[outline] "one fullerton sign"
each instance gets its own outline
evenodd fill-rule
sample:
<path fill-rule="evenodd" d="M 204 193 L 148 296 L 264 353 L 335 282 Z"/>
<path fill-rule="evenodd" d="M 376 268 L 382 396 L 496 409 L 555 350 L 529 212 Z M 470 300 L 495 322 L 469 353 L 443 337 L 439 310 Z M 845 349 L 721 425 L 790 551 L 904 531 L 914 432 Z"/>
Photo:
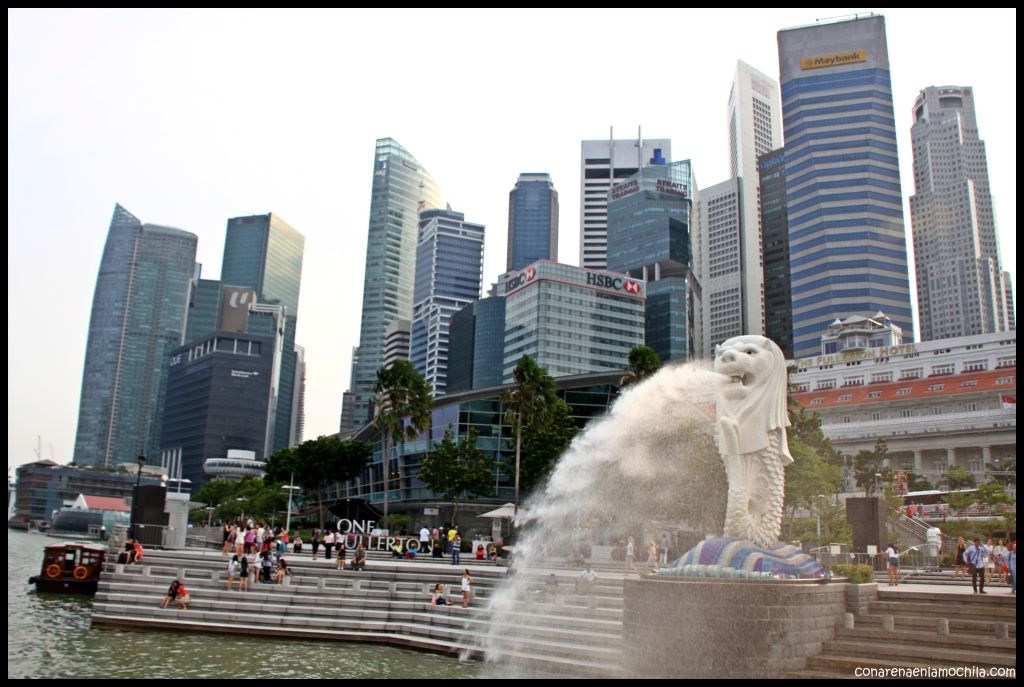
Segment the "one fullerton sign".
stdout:
<path fill-rule="evenodd" d="M 867 58 L 867 51 L 859 50 L 809 57 L 800 58 L 800 67 L 804 70 L 841 66 L 848 64 L 866 62 Z"/>

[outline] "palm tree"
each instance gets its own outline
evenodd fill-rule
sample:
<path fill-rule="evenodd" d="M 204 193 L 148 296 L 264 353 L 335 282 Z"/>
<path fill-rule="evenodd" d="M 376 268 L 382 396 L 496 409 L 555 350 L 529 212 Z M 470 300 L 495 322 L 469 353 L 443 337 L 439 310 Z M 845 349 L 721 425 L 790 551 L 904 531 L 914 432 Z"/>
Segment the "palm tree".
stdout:
<path fill-rule="evenodd" d="M 430 426 L 432 403 L 430 387 L 409 360 L 396 360 L 390 366 L 378 370 L 374 391 L 376 395 L 374 401 L 377 411 L 373 423 L 375 430 L 385 433 L 385 451 L 383 463 L 384 491 L 383 514 L 385 525 L 388 517 L 390 464 L 395 435 L 398 436 L 404 452 L 404 444 L 407 439 L 413 439 Z M 401 479 L 399 459 L 399 480 Z"/>
<path fill-rule="evenodd" d="M 538 366 L 532 358 L 523 354 L 513 372 L 513 386 L 502 394 L 502 400 L 507 408 L 505 420 L 515 428 L 516 434 L 514 512 L 518 511 L 520 484 L 520 467 L 523 425 L 542 412 L 549 399 L 555 397 L 554 381 L 547 373 L 545 369 Z"/>

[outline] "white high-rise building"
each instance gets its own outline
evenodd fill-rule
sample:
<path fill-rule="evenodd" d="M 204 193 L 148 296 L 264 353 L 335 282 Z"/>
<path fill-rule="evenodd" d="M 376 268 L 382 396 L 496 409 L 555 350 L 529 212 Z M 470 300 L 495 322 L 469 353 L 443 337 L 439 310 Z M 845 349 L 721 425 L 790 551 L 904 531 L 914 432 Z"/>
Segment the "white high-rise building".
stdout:
<path fill-rule="evenodd" d="M 753 295 L 744 292 L 744 266 L 746 259 L 745 235 L 750 232 L 742 211 L 748 204 L 743 194 L 743 179 L 734 177 L 729 180 L 701 190 L 699 220 L 702 251 L 694 258 L 700 261 L 700 278 L 703 291 L 702 308 L 702 348 L 708 355 L 713 354 L 714 347 L 727 339 L 747 333 L 761 333 L 761 331 L 745 327 L 745 297 Z"/>
<path fill-rule="evenodd" d="M 762 334 L 764 330 L 764 287 L 757 157 L 783 146 L 781 101 L 778 82 L 742 61 L 738 61 L 728 103 L 730 150 L 730 176 L 739 180 L 741 210 L 740 225 L 742 263 L 738 275 L 743 308 L 741 328 L 743 334 Z M 714 322 L 705 321 L 705 333 L 714 327 Z M 714 251 L 715 247 L 708 245 L 707 250 Z"/>
<path fill-rule="evenodd" d="M 922 341 L 1005 331 L 1011 328 L 1007 305 L 1012 299 L 1009 282 L 1001 269 L 984 142 L 979 138 L 972 89 L 968 87 L 946 86 L 924 88 L 914 103 L 912 133 L 915 191 L 910 200 L 911 218 L 914 244 L 921 336 Z"/>
<path fill-rule="evenodd" d="M 450 319 L 454 314 L 480 297 L 483 267 L 484 225 L 466 222 L 463 213 L 433 209 L 420 212 L 419 234 L 416 256 L 413 315 L 409 343 L 409 359 L 431 387 L 435 395 L 442 395 L 446 389 Z"/>
<path fill-rule="evenodd" d="M 581 148 L 580 246 L 580 266 L 589 269 L 607 269 L 607 215 L 608 195 L 612 185 L 633 176 L 640 168 L 653 164 L 665 164 L 671 161 L 671 143 L 669 139 L 636 139 L 616 140 L 611 136 L 606 140 L 583 140 Z"/>

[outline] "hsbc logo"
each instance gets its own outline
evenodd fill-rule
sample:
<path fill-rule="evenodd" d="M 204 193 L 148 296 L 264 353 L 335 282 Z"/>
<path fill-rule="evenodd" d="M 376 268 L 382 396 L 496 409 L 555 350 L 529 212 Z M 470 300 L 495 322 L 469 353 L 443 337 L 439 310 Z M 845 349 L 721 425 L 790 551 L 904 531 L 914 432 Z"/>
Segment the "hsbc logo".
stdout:
<path fill-rule="evenodd" d="M 623 277 L 618 277 L 607 274 L 587 272 L 587 284 L 589 285 L 621 291 L 631 294 L 639 295 L 641 292 L 641 286 L 639 282 Z"/>
<path fill-rule="evenodd" d="M 532 265 L 514 277 L 507 280 L 506 279 L 505 288 L 506 293 L 511 291 L 533 280 L 536 274 L 536 269 Z"/>

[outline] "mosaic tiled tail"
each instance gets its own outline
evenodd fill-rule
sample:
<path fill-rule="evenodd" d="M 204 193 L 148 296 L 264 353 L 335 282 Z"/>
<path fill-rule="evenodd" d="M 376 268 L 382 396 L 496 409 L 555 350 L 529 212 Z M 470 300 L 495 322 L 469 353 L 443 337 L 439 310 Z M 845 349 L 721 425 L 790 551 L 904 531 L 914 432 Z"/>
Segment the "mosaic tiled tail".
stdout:
<path fill-rule="evenodd" d="M 828 572 L 812 557 L 802 552 L 797 546 L 783 545 L 776 549 L 768 550 L 758 547 L 746 540 L 727 538 L 712 538 L 701 542 L 670 566 L 659 571 L 659 575 L 668 576 L 755 579 L 820 579 L 828 576 Z"/>

